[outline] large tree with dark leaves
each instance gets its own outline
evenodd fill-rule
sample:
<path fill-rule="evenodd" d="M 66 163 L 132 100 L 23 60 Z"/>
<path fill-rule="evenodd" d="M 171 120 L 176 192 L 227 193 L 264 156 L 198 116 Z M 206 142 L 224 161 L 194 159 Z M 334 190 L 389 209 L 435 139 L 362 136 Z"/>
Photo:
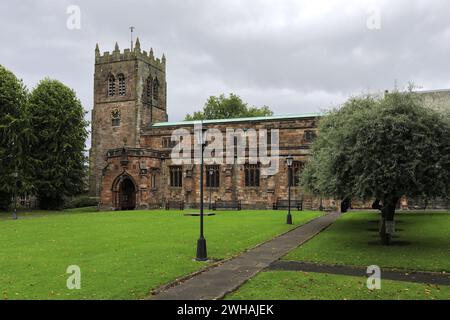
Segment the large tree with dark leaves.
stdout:
<path fill-rule="evenodd" d="M 39 202 L 41 209 L 55 209 L 63 207 L 65 197 L 76 195 L 83 192 L 85 181 L 84 176 L 85 172 L 84 167 L 86 159 L 84 152 L 87 135 L 86 128 L 88 124 L 84 119 L 85 113 L 81 104 L 74 91 L 58 81 L 44 78 L 31 93 L 29 101 L 29 109 L 31 125 L 38 142 L 32 145 L 32 153 L 37 162 L 34 172 L 34 181 Z"/>
<path fill-rule="evenodd" d="M 390 244 L 396 206 L 401 196 L 430 198 L 439 197 L 448 197 L 450 193 L 450 122 L 442 114 L 424 106 L 418 95 L 410 90 L 406 92 L 393 92 L 382 98 L 367 97 L 350 99 L 342 108 L 330 112 L 320 121 L 319 136 L 313 146 L 313 155 L 302 174 L 302 183 L 307 189 L 323 195 L 336 196 L 342 198 L 379 199 L 381 212 L 380 235 L 383 244 Z"/>
<path fill-rule="evenodd" d="M 26 112 L 27 94 L 26 89 L 20 80 L 18 80 L 12 72 L 0 65 L 0 210 L 7 210 L 12 201 L 12 197 L 16 189 L 17 193 L 22 193 L 31 190 L 32 185 L 29 176 L 33 162 L 29 157 L 29 152 L 28 147 L 33 136 L 29 126 L 28 119 Z"/>
<path fill-rule="evenodd" d="M 241 118 L 252 117 L 271 116 L 273 113 L 268 106 L 264 106 L 260 108 L 250 106 L 246 103 L 237 95 L 231 93 L 227 98 L 223 93 L 219 97 L 213 96 L 209 97 L 202 111 L 197 111 L 190 115 L 191 114 L 186 115 L 185 120 L 205 120 L 220 119 Z"/>

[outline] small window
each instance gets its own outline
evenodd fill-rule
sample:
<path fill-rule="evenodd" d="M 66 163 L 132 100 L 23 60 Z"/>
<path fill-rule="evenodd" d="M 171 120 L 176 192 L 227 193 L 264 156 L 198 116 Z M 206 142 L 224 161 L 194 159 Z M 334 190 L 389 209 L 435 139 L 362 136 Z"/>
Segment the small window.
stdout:
<path fill-rule="evenodd" d="M 120 96 L 124 96 L 126 94 L 126 90 L 125 77 L 123 74 L 119 74 L 118 76 L 119 86 L 119 94 Z"/>
<path fill-rule="evenodd" d="M 171 166 L 170 169 L 170 186 L 173 187 L 182 187 L 182 167 L 180 166 Z"/>
<path fill-rule="evenodd" d="M 116 119 L 112 119 L 112 126 L 115 127 L 119 127 L 120 125 L 120 118 Z"/>
<path fill-rule="evenodd" d="M 305 142 L 310 143 L 314 141 L 316 137 L 316 134 L 314 130 L 306 130 L 304 133 L 304 138 Z"/>
<path fill-rule="evenodd" d="M 260 168 L 259 164 L 246 164 L 245 167 L 245 186 L 248 187 L 259 187 L 260 185 Z"/>
<path fill-rule="evenodd" d="M 108 96 L 114 96 L 115 94 L 115 79 L 113 75 L 110 75 L 108 78 Z"/>
<path fill-rule="evenodd" d="M 206 166 L 206 187 L 211 188 L 219 188 L 220 182 L 220 173 L 219 166 L 217 165 L 212 165 L 210 166 Z"/>
<path fill-rule="evenodd" d="M 290 186 L 299 186 L 300 184 L 300 174 L 303 168 L 303 162 L 298 161 L 294 161 L 292 165 L 292 167 L 290 173 L 288 173 L 289 177 L 289 182 Z"/>
<path fill-rule="evenodd" d="M 157 187 L 156 180 L 156 174 L 152 174 L 151 177 L 151 187 L 154 191 Z"/>
<path fill-rule="evenodd" d="M 163 137 L 162 140 L 162 148 L 173 148 L 175 147 L 177 143 L 176 141 L 172 141 L 171 138 L 172 137 Z"/>

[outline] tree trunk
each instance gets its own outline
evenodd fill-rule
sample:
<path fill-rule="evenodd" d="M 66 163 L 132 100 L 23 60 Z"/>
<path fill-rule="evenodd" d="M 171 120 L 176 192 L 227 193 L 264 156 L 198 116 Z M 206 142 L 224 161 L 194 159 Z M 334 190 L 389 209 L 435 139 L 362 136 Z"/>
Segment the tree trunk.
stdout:
<path fill-rule="evenodd" d="M 383 202 L 383 206 L 381 210 L 381 218 L 379 231 L 380 235 L 381 243 L 384 245 L 390 245 L 393 233 L 394 233 L 394 217 L 397 203 L 400 198 L 390 196 L 386 196 Z"/>

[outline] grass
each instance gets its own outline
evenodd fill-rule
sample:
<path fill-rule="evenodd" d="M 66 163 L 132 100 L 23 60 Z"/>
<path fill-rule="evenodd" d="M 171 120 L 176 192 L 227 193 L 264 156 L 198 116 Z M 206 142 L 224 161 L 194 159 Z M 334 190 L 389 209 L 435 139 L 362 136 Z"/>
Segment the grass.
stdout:
<path fill-rule="evenodd" d="M 138 211 L 86 213 L 83 208 L 62 213 L 48 212 L 20 213 L 18 221 L 11 220 L 9 215 L 4 215 L 0 223 L 0 298 L 7 299 L 138 299 L 147 296 L 151 289 L 207 266 L 207 264 L 193 261 L 199 229 L 199 218 L 182 216 L 183 212 L 167 211 Z M 241 211 L 239 212 L 218 212 L 216 216 L 205 217 L 205 234 L 208 244 L 208 253 L 211 258 L 218 259 L 228 258 L 284 232 L 292 227 L 285 224 L 285 211 Z M 69 276 L 65 271 L 69 265 L 78 265 L 81 269 L 81 290 L 67 290 L 66 283 Z M 320 215 L 320 212 L 294 212 L 293 216 L 295 224 L 300 224 Z"/>
<path fill-rule="evenodd" d="M 330 264 L 356 265 L 361 266 L 377 265 L 381 267 L 412 270 L 435 271 L 440 272 L 445 271 L 450 273 L 450 213 L 401 213 L 396 216 L 396 227 L 397 231 L 396 236 L 393 240 L 401 243 L 397 245 L 383 246 L 377 244 L 378 238 L 377 225 L 378 213 L 347 213 L 330 227 L 310 241 L 285 256 L 283 260 L 296 260 Z"/>
<path fill-rule="evenodd" d="M 81 213 L 92 213 L 96 212 L 96 207 L 81 207 L 83 208 L 78 208 L 59 210 L 60 211 L 54 210 L 41 210 L 33 209 L 35 210 L 18 209 L 17 215 L 20 219 L 31 218 L 41 217 L 54 216 L 58 216 L 70 214 Z M 5 220 L 11 220 L 12 216 L 12 212 L 0 212 L 0 221 Z"/>
<path fill-rule="evenodd" d="M 366 284 L 366 278 L 362 277 L 335 275 L 289 271 L 270 271 L 260 273 L 245 284 L 237 291 L 227 296 L 226 299 L 231 300 L 238 300 L 242 299 L 253 300 L 301 300 L 310 299 L 341 300 L 345 299 L 360 300 L 376 300 L 380 299 L 397 300 L 403 300 L 412 299 L 416 300 L 425 299 L 450 299 L 450 286 L 439 286 L 405 282 L 386 280 L 381 280 L 381 290 L 368 290 Z"/>

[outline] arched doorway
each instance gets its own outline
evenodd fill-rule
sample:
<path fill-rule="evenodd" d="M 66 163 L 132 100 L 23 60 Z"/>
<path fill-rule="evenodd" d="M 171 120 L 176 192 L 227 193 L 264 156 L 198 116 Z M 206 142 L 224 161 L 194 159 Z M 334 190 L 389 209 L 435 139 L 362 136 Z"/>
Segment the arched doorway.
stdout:
<path fill-rule="evenodd" d="M 134 184 L 130 178 L 126 177 L 124 177 L 121 181 L 119 187 L 119 209 L 122 210 L 131 210 L 135 209 L 136 203 L 136 189 Z"/>

